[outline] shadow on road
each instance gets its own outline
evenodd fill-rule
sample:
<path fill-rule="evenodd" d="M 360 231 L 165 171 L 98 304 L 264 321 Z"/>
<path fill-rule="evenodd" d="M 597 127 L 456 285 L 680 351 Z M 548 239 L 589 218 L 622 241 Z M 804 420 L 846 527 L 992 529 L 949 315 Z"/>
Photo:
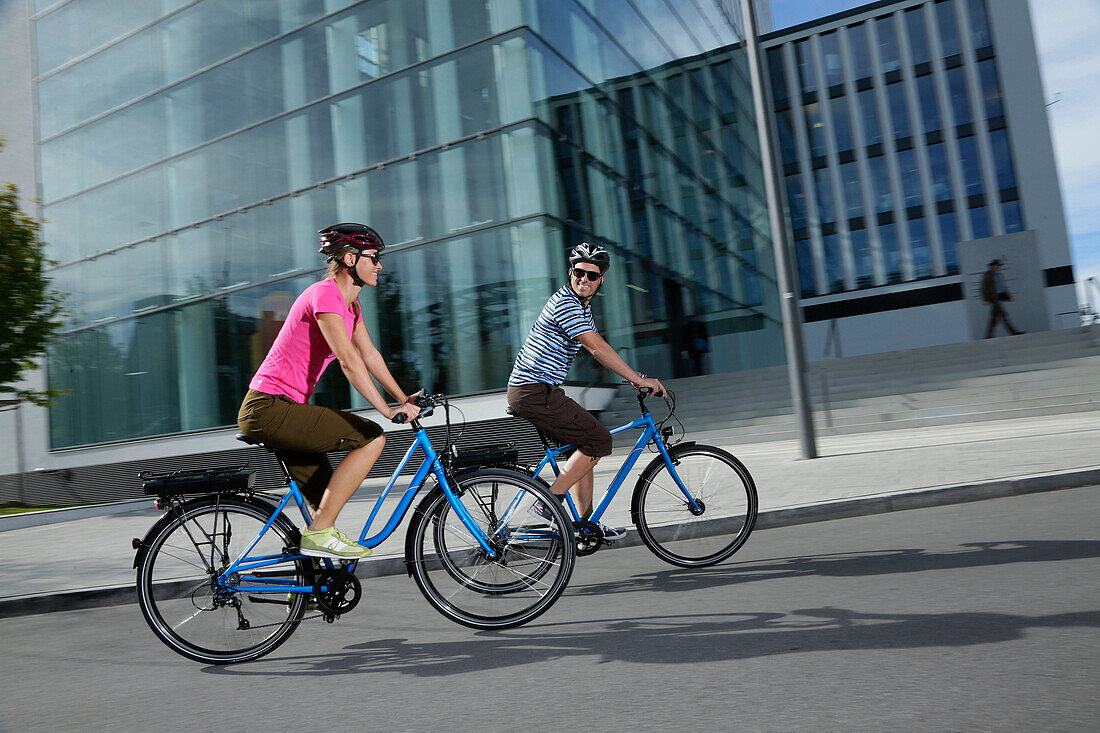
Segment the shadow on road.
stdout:
<path fill-rule="evenodd" d="M 897 549 L 855 553 L 843 553 L 788 557 L 740 563 L 726 563 L 711 567 L 693 570 L 672 569 L 634 575 L 622 580 L 584 585 L 571 584 L 567 593 L 575 595 L 603 595 L 609 593 L 641 590 L 675 592 L 756 581 L 812 576 L 829 577 L 856 577 L 991 566 L 1023 562 L 1045 562 L 1084 559 L 1100 557 L 1100 541 L 1082 540 L 1023 540 L 1017 541 L 964 543 L 957 552 L 931 552 L 921 549 Z"/>
<path fill-rule="evenodd" d="M 1100 610 L 1035 616 L 977 612 L 935 613 L 865 613 L 834 607 L 795 609 L 787 613 L 688 614 L 672 616 L 611 619 L 563 624 L 535 624 L 507 632 L 483 632 L 463 641 L 419 642 L 403 638 L 381 639 L 350 645 L 338 654 L 296 657 L 280 662 L 286 669 L 252 668 L 248 665 L 204 668 L 211 674 L 277 676 L 336 675 L 394 671 L 424 678 L 505 668 L 574 657 L 597 657 L 601 661 L 667 664 L 749 659 L 798 652 L 965 646 L 1012 641 L 1034 628 L 1100 627 Z M 1042 562 L 1089 558 L 1100 556 L 1100 541 L 1021 541 L 965 544 L 960 552 L 932 553 L 917 549 L 779 559 L 721 566 L 704 570 L 673 570 L 638 575 L 613 583 L 595 584 L 569 589 L 572 594 L 627 592 L 640 589 L 673 591 L 796 576 L 861 576 L 1025 562 Z"/>
<path fill-rule="evenodd" d="M 513 632 L 480 633 L 476 639 L 449 642 L 418 642 L 403 638 L 382 639 L 351 645 L 338 654 L 296 657 L 280 662 L 286 669 L 251 668 L 247 665 L 203 668 L 208 673 L 236 676 L 306 676 L 396 672 L 421 677 L 436 677 L 507 668 L 574 657 L 596 657 L 600 660 L 649 664 L 699 663 L 735 660 L 817 651 L 906 649 L 928 647 L 969 646 L 1015 640 L 1033 628 L 1100 627 L 1100 610 L 1033 617 L 993 613 L 904 614 L 861 613 L 839 608 L 796 609 L 788 613 L 744 613 L 688 615 L 530 626 Z"/>

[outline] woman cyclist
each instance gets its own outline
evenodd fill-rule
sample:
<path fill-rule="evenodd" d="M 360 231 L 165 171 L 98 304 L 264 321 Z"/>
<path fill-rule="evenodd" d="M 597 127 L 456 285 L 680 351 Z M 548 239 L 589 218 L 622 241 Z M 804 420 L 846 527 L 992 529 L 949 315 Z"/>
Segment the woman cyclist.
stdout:
<path fill-rule="evenodd" d="M 375 287 L 382 267 L 379 256 L 385 244 L 374 230 L 362 224 L 342 223 L 320 230 L 320 252 L 328 257 L 327 277 L 307 288 L 294 303 L 266 357 L 253 378 L 238 414 L 238 425 L 245 434 L 275 449 L 290 471 L 314 511 L 311 525 L 302 531 L 301 553 L 309 556 L 351 560 L 369 555 L 371 550 L 358 544 L 333 527 L 338 513 L 365 478 L 380 455 L 385 441 L 380 425 L 348 412 L 307 404 L 322 373 L 334 358 L 350 383 L 381 415 L 390 418 L 402 412 L 410 419 L 418 417 L 420 410 L 396 383 L 363 324 L 358 296 L 364 286 Z M 340 450 L 350 451 L 333 472 L 326 453 Z M 391 409 L 373 383 L 372 377 L 401 404 Z"/>

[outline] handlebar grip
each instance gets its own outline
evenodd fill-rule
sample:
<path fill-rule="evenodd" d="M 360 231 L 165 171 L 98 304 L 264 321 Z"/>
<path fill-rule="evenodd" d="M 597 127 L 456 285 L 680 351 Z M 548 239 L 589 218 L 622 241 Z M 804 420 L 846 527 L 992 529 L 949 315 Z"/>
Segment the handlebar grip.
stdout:
<path fill-rule="evenodd" d="M 407 414 L 403 413 L 398 413 L 391 418 L 391 422 L 398 424 L 404 424 L 407 420 Z"/>
<path fill-rule="evenodd" d="M 648 387 L 639 388 L 639 392 L 644 396 L 649 396 L 653 394 L 654 390 Z"/>

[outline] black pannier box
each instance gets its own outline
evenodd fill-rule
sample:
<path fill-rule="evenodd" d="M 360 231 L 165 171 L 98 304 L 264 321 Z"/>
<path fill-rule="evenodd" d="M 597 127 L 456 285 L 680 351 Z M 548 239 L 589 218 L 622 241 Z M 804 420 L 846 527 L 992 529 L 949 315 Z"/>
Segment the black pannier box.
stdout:
<path fill-rule="evenodd" d="M 247 471 L 245 465 L 209 469 L 185 470 L 164 473 L 145 471 L 139 474 L 145 495 L 171 495 L 217 493 L 234 493 L 252 491 L 255 484 L 255 472 Z"/>
<path fill-rule="evenodd" d="M 459 469 L 498 466 L 514 466 L 518 461 L 519 452 L 512 441 L 511 443 L 465 448 L 459 448 L 452 464 L 455 469 Z"/>

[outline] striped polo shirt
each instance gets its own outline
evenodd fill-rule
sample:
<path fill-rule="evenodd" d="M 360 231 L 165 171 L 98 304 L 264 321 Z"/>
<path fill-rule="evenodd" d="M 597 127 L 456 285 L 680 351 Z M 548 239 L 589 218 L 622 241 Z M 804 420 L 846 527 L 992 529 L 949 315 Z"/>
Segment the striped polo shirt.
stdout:
<path fill-rule="evenodd" d="M 569 285 L 565 285 L 551 296 L 529 333 L 516 359 L 508 383 L 509 387 L 539 383 L 560 384 L 564 381 L 570 366 L 580 347 L 578 336 L 588 332 L 597 332 L 590 307 L 584 306 Z"/>

